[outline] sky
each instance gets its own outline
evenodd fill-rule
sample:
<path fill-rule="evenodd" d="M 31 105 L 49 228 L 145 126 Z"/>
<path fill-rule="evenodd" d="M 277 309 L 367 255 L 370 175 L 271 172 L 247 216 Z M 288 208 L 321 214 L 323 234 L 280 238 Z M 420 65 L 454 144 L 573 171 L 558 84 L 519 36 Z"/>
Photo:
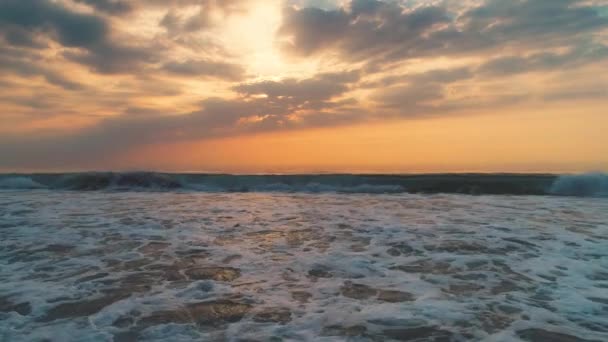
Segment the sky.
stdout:
<path fill-rule="evenodd" d="M 303 172 L 563 172 L 608 171 L 608 0 L 85 0 L 0 0 L 0 172 L 51 172 L 97 170 L 154 170 L 176 172 L 284 173 Z"/>

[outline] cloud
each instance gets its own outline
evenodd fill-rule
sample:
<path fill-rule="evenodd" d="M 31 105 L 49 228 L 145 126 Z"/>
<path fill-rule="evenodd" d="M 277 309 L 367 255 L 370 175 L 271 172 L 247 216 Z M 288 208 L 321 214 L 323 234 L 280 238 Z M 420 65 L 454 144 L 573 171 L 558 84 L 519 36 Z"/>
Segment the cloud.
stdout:
<path fill-rule="evenodd" d="M 498 76 L 511 75 L 528 72 L 549 71 L 558 71 L 565 67 L 578 67 L 586 64 L 604 61 L 608 58 L 608 47 L 603 45 L 595 45 L 591 47 L 574 47 L 570 51 L 563 53 L 544 52 L 536 53 L 526 56 L 503 56 L 489 60 L 481 65 L 477 71 L 481 74 L 493 76 Z"/>
<path fill-rule="evenodd" d="M 433 83 L 426 83 L 421 85 L 410 85 L 394 87 L 382 90 L 375 95 L 374 99 L 380 106 L 397 108 L 402 109 L 418 109 L 420 105 L 429 101 L 438 100 L 443 98 L 443 88 L 441 85 Z"/>
<path fill-rule="evenodd" d="M 140 0 L 141 4 L 155 5 L 164 8 L 169 7 L 169 9 L 159 23 L 163 27 L 164 27 L 171 36 L 177 36 L 183 34 L 192 33 L 213 27 L 217 22 L 214 18 L 213 14 L 219 13 L 224 18 L 236 12 L 241 12 L 246 2 L 242 0 L 179 0 L 167 1 L 145 0 Z M 178 10 L 186 6 L 197 6 L 198 10 L 193 14 L 184 15 Z"/>
<path fill-rule="evenodd" d="M 12 26 L 8 26 L 3 28 L 0 32 L 0 34 L 8 46 L 22 47 L 24 48 L 43 49 L 49 46 L 43 41 L 34 33 L 30 32 L 22 27 Z"/>
<path fill-rule="evenodd" d="M 122 14 L 130 13 L 133 9 L 132 5 L 129 2 L 120 0 L 74 0 L 77 2 L 86 4 L 92 7 L 97 10 L 111 14 L 116 15 L 124 15 Z"/>
<path fill-rule="evenodd" d="M 308 56 L 329 51 L 337 51 L 342 57 L 352 61 L 367 59 L 384 63 L 430 56 L 451 56 L 472 55 L 498 48 L 517 47 L 534 48 L 568 46 L 585 34 L 608 28 L 608 18 L 602 16 L 596 8 L 587 2 L 575 0 L 531 0 L 513 1 L 489 0 L 476 7 L 470 8 L 463 13 L 451 12 L 449 7 L 437 5 L 407 7 L 398 3 L 372 0 L 355 0 L 338 9 L 328 9 L 287 7 L 284 12 L 284 21 L 279 33 L 284 37 L 284 50 L 295 55 Z"/>
<path fill-rule="evenodd" d="M 339 97 L 347 91 L 347 85 L 357 81 L 359 76 L 355 71 L 339 73 L 327 73 L 303 80 L 288 79 L 271 83 L 263 82 L 243 84 L 234 88 L 242 95 L 233 99 L 209 98 L 201 102 L 199 109 L 191 112 L 168 114 L 162 111 L 150 110 L 130 110 L 120 115 L 102 120 L 95 125 L 75 132 L 71 134 L 47 132 L 30 136 L 15 136 L 5 135 L 0 138 L 0 155 L 5 167 L 35 167 L 37 162 L 47 165 L 65 165 L 92 158 L 107 158 L 149 144 L 202 139 L 257 132 L 264 132 L 282 129 L 329 126 L 339 124 L 351 123 L 362 114 L 357 111 L 347 113 L 340 111 L 338 107 L 351 102 L 330 102 L 335 98 Z M 254 97 L 264 93 L 267 97 Z M 314 87 L 322 87 L 321 91 Z"/>
<path fill-rule="evenodd" d="M 234 90 L 247 96 L 260 95 L 265 95 L 271 99 L 277 99 L 286 98 L 293 99 L 299 102 L 315 102 L 328 100 L 347 91 L 348 85 L 359 81 L 359 74 L 355 70 L 350 72 L 334 73 L 327 73 L 321 74 L 309 79 L 299 80 L 291 78 L 280 81 L 266 81 L 237 85 Z"/>
<path fill-rule="evenodd" d="M 115 43 L 109 40 L 105 40 L 93 45 L 88 46 L 88 48 L 77 51 L 65 51 L 63 54 L 66 59 L 87 66 L 92 70 L 98 73 L 105 74 L 128 73 L 136 73 L 146 66 L 159 60 L 160 56 L 159 47 L 154 45 L 140 46 L 132 46 Z"/>
<path fill-rule="evenodd" d="M 0 27 L 17 27 L 32 32 L 42 33 L 50 30 L 59 42 L 65 46 L 74 47 L 85 47 L 99 42 L 105 39 L 109 28 L 105 21 L 98 16 L 73 12 L 53 2 L 42 0 L 3 0 L 0 4 Z"/>
<path fill-rule="evenodd" d="M 68 59 L 88 66 L 99 73 L 110 73 L 132 71 L 141 64 L 153 61 L 158 53 L 158 47 L 144 47 L 124 45 L 114 42 L 110 37 L 110 27 L 104 18 L 100 16 L 75 12 L 57 3 L 46 0 L 5 0 L 0 3 L 0 30 L 10 32 L 16 27 L 24 37 L 31 37 L 37 35 L 48 35 L 66 48 L 76 48 L 76 51 L 68 50 L 64 54 Z M 13 45 L 19 45 L 24 42 L 13 39 Z"/>
<path fill-rule="evenodd" d="M 19 53 L 18 51 L 9 49 L 0 49 L 0 76 L 8 74 L 17 75 L 23 77 L 30 77 L 35 76 L 44 78 L 48 83 L 71 91 L 84 89 L 84 86 L 77 82 L 69 79 L 61 73 L 45 66 L 42 60 L 39 56 L 33 55 L 29 53 Z"/>
<path fill-rule="evenodd" d="M 230 136 L 259 132 L 334 126 L 398 118 L 451 115 L 457 111 L 501 110 L 525 102 L 597 100 L 605 99 L 604 82 L 595 70 L 607 64 L 608 18 L 594 0 L 474 0 L 470 1 L 390 0 L 284 0 L 282 23 L 276 32 L 265 26 L 259 31 L 276 36 L 253 38 L 239 46 L 239 26 L 249 27 L 247 11 L 259 15 L 254 5 L 269 2 L 202 0 L 0 0 L 0 82 L 6 90 L 0 99 L 5 119 L 1 121 L 4 135 L 0 137 L 0 159 L 7 167 L 29 165 L 60 165 L 100 157 L 107 158 L 149 144 Z M 30 135 L 12 131 L 9 117 L 20 118 L 24 130 L 71 115 L 90 125 L 74 132 L 42 130 Z M 549 77 L 559 83 L 545 89 L 537 83 Z M 285 55 L 281 56 L 271 47 L 273 40 Z M 582 74 L 570 84 L 567 76 Z M 590 72 L 599 80 L 588 84 Z M 534 72 L 534 77 L 511 77 Z M 579 86 L 578 81 L 594 86 Z"/>
<path fill-rule="evenodd" d="M 349 6 L 332 10 L 324 10 L 316 8 L 305 8 L 299 9 L 291 7 L 286 8 L 284 12 L 284 22 L 280 30 L 281 34 L 291 39 L 290 43 L 285 44 L 285 49 L 290 52 L 306 56 L 328 49 L 335 49 L 341 52 L 344 57 L 351 59 L 368 58 L 379 53 L 388 54 L 407 45 L 413 49 L 422 48 L 428 49 L 428 39 L 423 38 L 424 34 L 438 25 L 448 23 L 449 19 L 448 14 L 445 9 L 436 6 L 420 7 L 407 11 L 397 3 L 368 0 L 352 1 Z"/>
<path fill-rule="evenodd" d="M 508 2 L 497 0 L 488 0 L 483 5 L 473 9 L 464 15 L 469 30 L 480 29 L 500 43 L 515 38 L 531 42 L 547 44 L 556 41 L 562 43 L 567 39 L 589 31 L 604 27 L 608 24 L 607 18 L 601 16 L 597 8 L 587 1 L 577 0 L 531 0 Z M 549 41 L 537 41 L 541 38 L 545 38 Z"/>
<path fill-rule="evenodd" d="M 411 82 L 420 84 L 435 83 L 446 84 L 473 78 L 475 75 L 472 67 L 457 67 L 450 69 L 435 69 L 420 73 L 411 73 L 386 76 L 377 81 L 363 83 L 359 86 L 366 88 L 376 88 L 392 86 L 392 85 Z"/>
<path fill-rule="evenodd" d="M 580 87 L 582 86 L 576 85 L 572 86 L 563 86 L 556 89 L 549 90 L 541 96 L 544 101 L 554 102 L 559 101 L 571 101 L 608 99 L 608 89 L 605 84 L 591 84 Z"/>
<path fill-rule="evenodd" d="M 349 18 L 346 12 L 342 10 L 324 10 L 317 8 L 305 8 L 297 10 L 291 8 L 287 8 L 284 13 L 285 21 L 279 32 L 283 35 L 293 37 L 293 42 L 285 45 L 286 49 L 299 55 L 307 56 L 324 49 L 331 47 L 342 39 L 349 25 Z"/>
<path fill-rule="evenodd" d="M 198 31 L 204 28 L 212 27 L 211 18 L 204 7 L 200 8 L 198 13 L 185 18 L 173 10 L 169 10 L 162 19 L 159 24 L 164 27 L 170 35 L 177 35 L 182 33 L 186 33 Z"/>
<path fill-rule="evenodd" d="M 179 62 L 174 61 L 165 63 L 161 69 L 164 71 L 175 75 L 191 77 L 212 77 L 232 81 L 241 81 L 245 76 L 245 69 L 241 66 L 236 64 L 207 60 L 189 60 L 185 61 Z"/>

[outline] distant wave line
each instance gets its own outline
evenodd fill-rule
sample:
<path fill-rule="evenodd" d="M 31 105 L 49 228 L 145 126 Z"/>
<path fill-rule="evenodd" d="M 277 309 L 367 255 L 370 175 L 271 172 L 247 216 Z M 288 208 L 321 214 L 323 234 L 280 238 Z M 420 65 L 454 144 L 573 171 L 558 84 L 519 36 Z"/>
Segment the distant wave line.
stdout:
<path fill-rule="evenodd" d="M 478 195 L 483 194 L 510 195 L 547 195 L 593 197 L 608 197 L 608 175 L 599 173 L 576 175 L 508 174 L 440 174 L 418 175 L 365 175 L 343 174 L 276 175 L 181 174 L 177 174 L 146 172 L 88 172 L 84 173 L 50 174 L 22 174 L 0 175 L 0 190 L 19 190 L 38 189 L 84 191 L 188 191 L 211 192 L 245 192 L 360 193 L 378 194 L 385 193 L 452 193 Z"/>

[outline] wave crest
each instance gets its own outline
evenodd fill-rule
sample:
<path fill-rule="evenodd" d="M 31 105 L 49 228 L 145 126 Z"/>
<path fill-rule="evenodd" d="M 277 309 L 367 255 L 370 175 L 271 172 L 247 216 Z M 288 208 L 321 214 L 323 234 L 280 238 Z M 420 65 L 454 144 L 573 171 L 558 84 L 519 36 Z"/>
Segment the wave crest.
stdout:
<path fill-rule="evenodd" d="M 608 175 L 599 173 L 593 173 L 591 174 L 575 175 L 559 176 L 554 182 L 550 190 L 551 194 L 563 196 L 592 197 L 608 197 Z"/>
<path fill-rule="evenodd" d="M 28 177 L 20 176 L 16 177 L 11 177 L 3 179 L 0 179 L 0 189 L 22 190 L 33 189 L 38 189 L 45 188 L 45 186 L 35 181 Z"/>
<path fill-rule="evenodd" d="M 177 180 L 167 175 L 143 172 L 137 172 L 133 173 L 87 173 L 67 175 L 62 177 L 54 186 L 56 188 L 71 190 L 97 190 L 112 189 L 119 190 L 142 189 L 155 189 L 159 190 L 168 189 L 177 189 L 182 187 L 181 183 Z"/>
<path fill-rule="evenodd" d="M 364 175 L 342 174 L 264 175 L 194 174 L 174 174 L 147 172 L 89 172 L 85 173 L 53 174 L 14 174 L 0 175 L 0 189 L 43 189 L 89 191 L 188 191 L 211 192 L 276 192 L 299 193 L 354 193 L 383 194 L 420 193 L 424 194 L 445 193 L 480 195 L 546 195 L 592 197 L 608 197 L 608 175 L 599 173 L 580 175 L 502 174 L 447 174 L 425 175 Z"/>

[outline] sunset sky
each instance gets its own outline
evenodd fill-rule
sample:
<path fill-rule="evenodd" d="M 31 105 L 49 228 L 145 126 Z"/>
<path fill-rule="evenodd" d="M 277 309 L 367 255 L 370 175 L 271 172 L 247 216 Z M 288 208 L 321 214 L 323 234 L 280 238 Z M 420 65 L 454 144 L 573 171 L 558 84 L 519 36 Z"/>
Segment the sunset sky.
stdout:
<path fill-rule="evenodd" d="M 559 172 L 608 171 L 608 0 L 109 0 L 0 0 L 0 172 L 78 171 L 83 170 L 146 170 L 250 173 L 271 172 Z"/>

